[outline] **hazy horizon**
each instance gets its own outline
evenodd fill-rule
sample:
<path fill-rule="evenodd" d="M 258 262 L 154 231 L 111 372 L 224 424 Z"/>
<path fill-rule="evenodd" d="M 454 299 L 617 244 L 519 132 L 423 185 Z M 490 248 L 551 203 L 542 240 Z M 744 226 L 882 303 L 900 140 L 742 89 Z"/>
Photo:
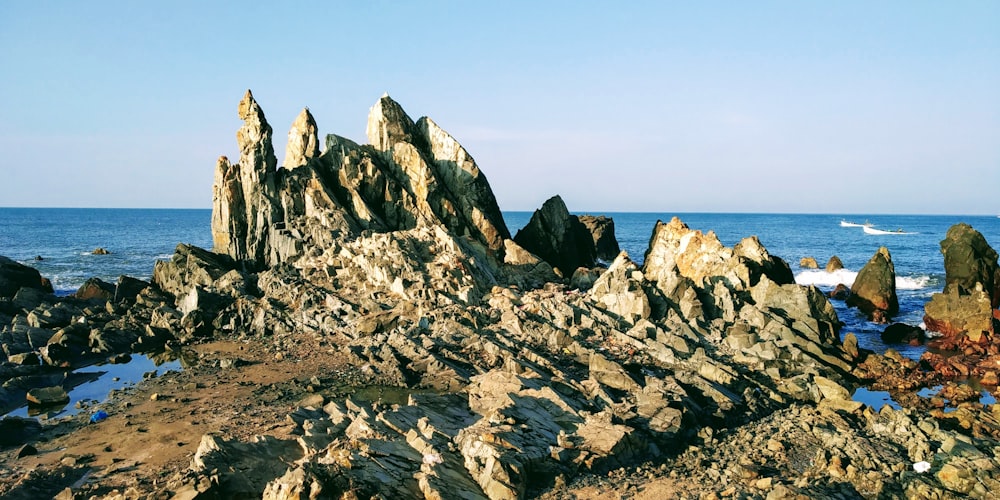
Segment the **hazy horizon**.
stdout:
<path fill-rule="evenodd" d="M 290 125 L 303 106 L 310 108 L 323 135 L 335 133 L 364 144 L 368 109 L 387 91 L 414 118 L 429 116 L 468 149 L 488 179 L 504 212 L 530 212 L 557 193 L 575 213 L 767 213 L 853 215 L 1000 215 L 1000 2 L 905 2 L 810 4 L 788 2 L 718 5 L 649 2 L 617 6 L 579 2 L 476 4 L 462 2 L 262 5 L 183 2 L 162 5 L 121 2 L 0 3 L 0 93 L 1 207 L 210 208 L 215 161 L 222 154 L 237 162 L 237 103 L 249 87 L 274 130 L 274 149 L 280 166 Z"/>

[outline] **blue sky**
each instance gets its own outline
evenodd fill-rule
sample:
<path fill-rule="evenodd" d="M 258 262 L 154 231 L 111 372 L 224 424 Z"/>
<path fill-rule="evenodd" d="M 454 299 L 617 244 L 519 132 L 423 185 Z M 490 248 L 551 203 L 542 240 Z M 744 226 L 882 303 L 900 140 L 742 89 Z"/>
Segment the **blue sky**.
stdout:
<path fill-rule="evenodd" d="M 503 210 L 533 210 L 552 194 L 560 194 L 573 211 L 891 213 L 1000 214 L 1000 2 L 630 2 L 626 8 L 603 2 L 253 2 L 93 2 L 0 2 L 0 206 L 210 207 L 215 159 L 224 154 L 236 161 L 237 102 L 250 87 L 275 131 L 275 149 L 281 163 L 288 128 L 304 105 L 311 109 L 323 134 L 336 133 L 363 142 L 368 108 L 386 91 L 415 119 L 427 114 L 464 144 L 487 175 Z"/>

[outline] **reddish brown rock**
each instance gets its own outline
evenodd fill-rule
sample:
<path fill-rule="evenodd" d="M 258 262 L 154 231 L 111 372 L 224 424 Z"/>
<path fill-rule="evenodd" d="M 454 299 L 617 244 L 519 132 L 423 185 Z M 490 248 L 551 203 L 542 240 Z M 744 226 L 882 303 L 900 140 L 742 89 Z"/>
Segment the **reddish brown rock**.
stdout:
<path fill-rule="evenodd" d="M 839 284 L 829 293 L 829 297 L 838 300 L 846 300 L 850 295 L 850 290 L 845 284 Z"/>

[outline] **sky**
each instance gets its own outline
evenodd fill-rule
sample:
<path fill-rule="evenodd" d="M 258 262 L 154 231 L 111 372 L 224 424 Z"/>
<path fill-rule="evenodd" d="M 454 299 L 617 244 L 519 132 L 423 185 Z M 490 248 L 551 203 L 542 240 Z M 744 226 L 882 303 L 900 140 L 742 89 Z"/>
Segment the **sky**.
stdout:
<path fill-rule="evenodd" d="M 237 162 L 237 103 L 250 88 L 274 130 L 275 152 L 281 165 L 289 126 L 303 107 L 310 107 L 322 135 L 333 133 L 364 143 L 368 110 L 386 91 L 415 119 L 427 115 L 464 145 L 487 177 L 503 210 L 534 210 L 555 193 L 563 197 L 571 211 L 730 212 L 869 214 L 1000 214 L 1000 1 L 849 1 L 671 2 L 445 2 L 361 1 L 353 2 L 92 1 L 0 2 L 0 206 L 209 208 L 216 159 L 222 154 Z"/>

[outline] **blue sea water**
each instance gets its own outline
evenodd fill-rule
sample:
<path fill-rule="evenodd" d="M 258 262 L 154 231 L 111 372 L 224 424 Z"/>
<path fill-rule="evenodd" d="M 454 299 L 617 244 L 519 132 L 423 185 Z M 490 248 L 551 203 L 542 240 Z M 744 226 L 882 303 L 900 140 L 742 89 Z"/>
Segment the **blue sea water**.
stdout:
<path fill-rule="evenodd" d="M 943 288 L 944 270 L 939 245 L 950 225 L 964 221 L 982 233 L 994 248 L 1000 247 L 1000 218 L 992 216 L 887 215 L 777 214 L 663 213 L 593 213 L 613 217 L 619 244 L 635 261 L 641 263 L 655 222 L 677 216 L 693 229 L 716 232 L 723 244 L 730 247 L 746 236 L 756 235 L 769 252 L 788 261 L 800 284 L 813 284 L 827 292 L 840 282 L 849 286 L 859 270 L 882 245 L 889 249 L 895 267 L 901 312 L 894 320 L 914 325 L 921 325 L 924 303 Z M 96 277 L 112 283 L 122 274 L 149 280 L 155 260 L 169 258 L 180 241 L 211 249 L 210 209 L 68 209 L 0 208 L 0 254 L 34 267 L 51 280 L 58 294 L 72 294 L 87 278 Z M 843 332 L 855 332 L 862 346 L 884 352 L 879 336 L 883 326 L 867 322 L 857 311 L 832 301 L 844 326 Z M 837 273 L 799 268 L 800 258 L 813 256 L 822 268 L 833 254 L 841 259 L 846 269 Z M 904 229 L 908 234 L 868 235 L 859 227 L 840 227 L 843 218 L 857 222 L 869 221 L 886 230 Z M 512 234 L 527 223 L 532 212 L 505 212 L 505 218 Z M 923 347 L 893 346 L 914 359 L 922 353 Z M 107 248 L 111 255 L 92 255 L 96 247 Z"/>

